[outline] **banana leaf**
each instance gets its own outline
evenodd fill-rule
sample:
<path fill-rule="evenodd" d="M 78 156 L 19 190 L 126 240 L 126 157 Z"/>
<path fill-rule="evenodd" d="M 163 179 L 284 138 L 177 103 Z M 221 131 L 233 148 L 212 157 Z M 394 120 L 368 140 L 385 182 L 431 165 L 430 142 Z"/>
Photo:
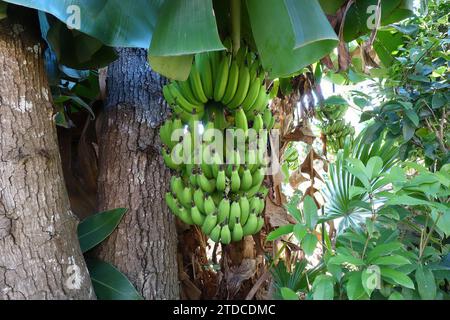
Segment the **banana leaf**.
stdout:
<path fill-rule="evenodd" d="M 327 19 L 316 0 L 287 0 L 283 1 L 275 0 L 266 0 L 262 6 L 260 0 L 247 0 L 246 2 L 255 41 L 264 68 L 268 73 L 270 78 L 287 77 L 294 74 L 306 66 L 317 61 L 331 52 L 338 45 L 338 39 Z"/>
<path fill-rule="evenodd" d="M 212 0 L 192 0 L 188 1 L 180 0 L 170 0 L 165 2 L 161 10 L 160 17 L 157 22 L 154 34 L 149 51 L 149 61 L 154 71 L 161 73 L 170 78 L 183 81 L 187 79 L 190 72 L 193 54 L 200 52 L 211 51 L 224 50 L 225 48 L 221 42 L 218 32 L 212 4 Z"/>
<path fill-rule="evenodd" d="M 151 40 L 161 5 L 165 0 L 135 0 L 131 1 L 115 0 L 4 0 L 6 2 L 23 6 L 43 11 L 51 14 L 63 22 L 69 21 L 74 11 L 70 10 L 78 5 L 80 16 L 80 31 L 89 35 L 99 40 L 104 44 L 114 47 L 133 47 L 148 48 Z"/>
<path fill-rule="evenodd" d="M 375 23 L 375 11 L 372 9 L 377 6 L 378 0 L 356 0 L 347 13 L 344 28 L 344 40 L 347 42 L 354 40 L 361 36 L 372 32 L 368 25 Z M 413 15 L 414 14 L 413 10 L 414 0 L 381 0 L 381 25 L 384 26 L 404 19 Z"/>

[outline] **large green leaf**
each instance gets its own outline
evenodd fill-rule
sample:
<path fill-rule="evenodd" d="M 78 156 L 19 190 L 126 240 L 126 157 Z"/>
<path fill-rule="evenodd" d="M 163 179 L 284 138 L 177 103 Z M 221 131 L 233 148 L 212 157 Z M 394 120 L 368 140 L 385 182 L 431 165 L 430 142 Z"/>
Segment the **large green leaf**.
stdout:
<path fill-rule="evenodd" d="M 154 33 L 149 52 L 150 56 L 175 56 L 193 54 L 208 51 L 225 50 L 219 37 L 211 0 L 192 0 L 188 1 L 182 0 L 168 0 L 161 9 L 160 17 L 157 22 Z"/>
<path fill-rule="evenodd" d="M 50 20 L 50 28 L 46 36 L 47 40 L 56 56 L 59 63 L 70 68 L 80 70 L 101 68 L 106 66 L 118 58 L 115 50 L 111 47 L 105 46 L 102 42 L 88 35 L 75 30 L 69 30 L 66 25 L 55 19 Z"/>
<path fill-rule="evenodd" d="M 313 299 L 316 300 L 333 300 L 334 296 L 334 284 L 333 279 L 331 276 L 327 275 L 320 275 L 315 278 L 312 288 L 313 294 Z"/>
<path fill-rule="evenodd" d="M 356 0 L 347 13 L 344 28 L 344 41 L 349 42 L 361 36 L 371 32 L 369 26 L 374 24 L 375 20 L 375 12 L 374 10 L 379 0 Z M 381 13 L 381 24 L 385 25 L 402 20 L 412 15 L 413 15 L 412 5 L 414 0 L 382 0 L 381 3 L 382 8 Z"/>
<path fill-rule="evenodd" d="M 265 0 L 263 6 L 259 0 L 247 0 L 247 6 L 254 37 L 263 66 L 271 78 L 286 77 L 317 61 L 332 51 L 337 45 L 338 39 L 316 0 L 300 0 L 296 1 L 288 0 L 283 1 L 277 0 Z"/>
<path fill-rule="evenodd" d="M 436 295 L 436 291 L 437 291 L 435 279 L 432 271 L 427 267 L 420 264 L 417 269 L 415 275 L 418 287 L 419 294 L 423 300 L 434 300 Z"/>
<path fill-rule="evenodd" d="M 149 62 L 153 70 L 160 73 L 169 78 L 182 81 L 187 79 L 191 69 L 193 54 L 201 52 L 210 51 L 224 50 L 225 48 L 220 40 L 217 27 L 212 4 L 212 0 L 193 0 L 189 1 L 179 0 L 170 0 L 165 3 L 161 10 L 160 17 L 157 22 L 154 34 L 149 51 Z"/>
<path fill-rule="evenodd" d="M 120 208 L 104 212 L 98 213 L 87 218 L 81 222 L 78 226 L 78 237 L 80 244 L 81 249 L 83 253 L 93 248 L 100 243 L 110 235 L 118 225 L 124 215 L 127 211 L 127 209 Z"/>
<path fill-rule="evenodd" d="M 122 273 L 109 263 L 94 259 L 87 259 L 86 261 L 96 296 L 100 300 L 143 300 L 142 296 L 137 291 L 127 278 Z"/>
<path fill-rule="evenodd" d="M 73 11 L 70 10 L 72 5 L 78 6 L 80 10 L 80 31 L 100 40 L 104 44 L 115 47 L 133 47 L 148 48 L 150 44 L 156 21 L 159 14 L 159 10 L 164 0 L 135 0 L 131 1 L 113 0 L 4 0 L 7 2 L 28 7 L 47 12 L 53 15 L 63 22 L 67 22 L 69 18 L 73 15 Z"/>

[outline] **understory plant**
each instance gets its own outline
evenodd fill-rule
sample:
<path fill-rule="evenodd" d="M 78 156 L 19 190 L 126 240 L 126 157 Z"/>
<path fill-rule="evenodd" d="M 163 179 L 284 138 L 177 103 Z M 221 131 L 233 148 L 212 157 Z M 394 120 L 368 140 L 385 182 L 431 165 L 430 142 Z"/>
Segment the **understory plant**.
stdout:
<path fill-rule="evenodd" d="M 300 288 L 306 299 L 348 299 L 352 300 L 371 299 L 448 299 L 450 272 L 448 237 L 450 233 L 450 208 L 448 201 L 450 194 L 450 165 L 445 165 L 437 172 L 431 172 L 419 163 L 399 162 L 397 156 L 398 144 L 383 137 L 370 144 L 364 144 L 364 132 L 351 144 L 348 140 L 345 148 L 338 153 L 336 162 L 330 166 L 325 191 L 327 202 L 323 215 L 318 215 L 315 203 L 309 196 L 304 198 L 302 212 L 297 207 L 298 198 L 287 205 L 288 212 L 300 223 L 279 228 L 272 233 L 270 239 L 293 233 L 308 258 L 312 255 L 318 242 L 316 234 L 321 232 L 322 248 L 320 264 L 324 266 L 309 284 Z M 331 221 L 338 226 L 335 233 L 330 234 L 331 228 L 324 227 Z M 303 272 L 308 272 L 307 266 Z"/>

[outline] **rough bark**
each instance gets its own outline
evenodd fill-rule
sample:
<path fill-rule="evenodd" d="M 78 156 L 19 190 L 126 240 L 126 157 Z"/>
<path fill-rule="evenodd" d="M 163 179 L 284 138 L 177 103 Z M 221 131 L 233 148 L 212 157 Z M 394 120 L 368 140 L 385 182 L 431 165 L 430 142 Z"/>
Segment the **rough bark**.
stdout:
<path fill-rule="evenodd" d="M 160 152 L 160 144 L 157 126 L 161 124 L 168 110 L 161 93 L 165 80 L 150 69 L 146 61 L 146 51 L 138 49 L 122 49 L 118 52 L 121 58 L 109 67 L 107 79 L 107 104 L 103 120 L 102 131 L 99 141 L 99 170 L 98 195 L 99 211 L 122 207 L 130 209 L 115 231 L 98 250 L 97 254 L 100 258 L 113 264 L 128 277 L 145 299 L 177 299 L 179 295 L 177 260 L 177 238 L 174 220 L 163 200 L 171 173 L 164 166 Z"/>
<path fill-rule="evenodd" d="M 38 35 L 33 34 L 38 26 L 29 27 L 23 23 L 13 21 L 9 18 L 0 22 L 0 225 L 0 300 L 7 299 L 91 299 L 95 297 L 76 234 L 77 220 L 71 212 L 62 172 L 52 108 L 50 101 L 50 91 L 46 80 Z"/>

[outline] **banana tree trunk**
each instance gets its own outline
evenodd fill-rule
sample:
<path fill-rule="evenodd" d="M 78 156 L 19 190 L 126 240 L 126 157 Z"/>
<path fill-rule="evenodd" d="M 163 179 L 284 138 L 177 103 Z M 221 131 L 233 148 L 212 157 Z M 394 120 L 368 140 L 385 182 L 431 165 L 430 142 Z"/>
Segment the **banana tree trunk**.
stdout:
<path fill-rule="evenodd" d="M 108 68 L 107 83 L 107 107 L 103 118 L 102 131 L 100 136 L 98 196 L 100 211 L 121 207 L 128 208 L 128 212 L 116 230 L 97 251 L 98 256 L 114 265 L 129 278 L 145 299 L 179 299 L 178 269 L 177 264 L 177 238 L 174 220 L 163 200 L 170 176 L 169 170 L 164 166 L 160 152 L 160 142 L 157 127 L 163 120 L 168 110 L 161 93 L 165 80 L 150 69 L 146 61 L 146 51 L 137 49 L 119 49 L 120 58 Z"/>
<path fill-rule="evenodd" d="M 78 221 L 71 212 L 66 189 L 64 183 L 49 90 L 44 70 L 39 36 L 35 31 L 40 29 L 37 24 L 31 26 L 29 21 L 34 21 L 32 17 L 20 12 L 27 24 L 10 18 L 0 21 L 0 215 L 0 300 L 19 299 L 95 299 L 90 279 L 78 242 L 76 231 Z"/>

